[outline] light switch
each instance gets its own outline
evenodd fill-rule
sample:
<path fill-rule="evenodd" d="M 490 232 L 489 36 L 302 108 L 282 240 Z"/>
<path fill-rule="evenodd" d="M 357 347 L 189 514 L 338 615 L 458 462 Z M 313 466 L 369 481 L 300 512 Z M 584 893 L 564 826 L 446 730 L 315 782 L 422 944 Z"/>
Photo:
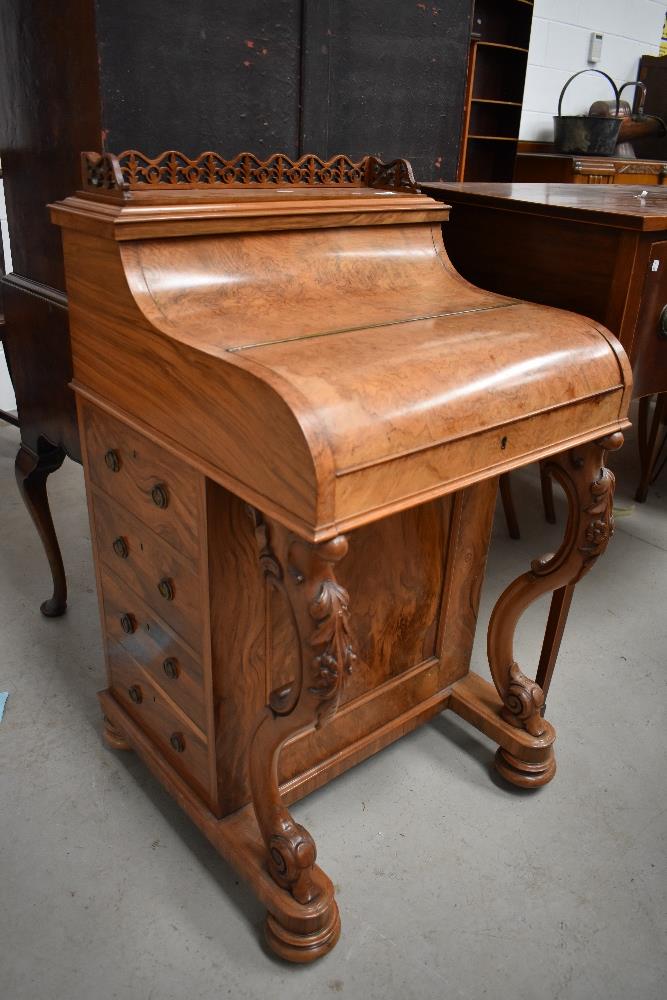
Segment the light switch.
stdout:
<path fill-rule="evenodd" d="M 588 61 L 591 63 L 596 63 L 600 61 L 602 52 L 603 34 L 596 32 L 592 32 L 590 38 L 589 52 Z"/>

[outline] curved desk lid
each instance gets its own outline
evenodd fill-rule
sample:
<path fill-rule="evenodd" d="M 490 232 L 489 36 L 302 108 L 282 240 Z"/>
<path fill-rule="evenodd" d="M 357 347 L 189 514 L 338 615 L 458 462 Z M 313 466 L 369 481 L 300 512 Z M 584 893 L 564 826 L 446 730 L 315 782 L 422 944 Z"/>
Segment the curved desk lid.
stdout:
<path fill-rule="evenodd" d="M 349 202 L 345 184 L 298 193 L 310 210 L 280 215 L 291 196 L 277 186 L 225 193 L 204 191 L 205 199 L 186 203 L 201 213 L 190 235 L 175 234 L 173 224 L 183 200 L 178 189 L 150 191 L 164 204 L 134 203 L 135 218 L 143 204 L 151 221 L 119 243 L 108 213 L 126 211 L 123 193 L 97 200 L 90 192 L 54 206 L 56 221 L 77 232 L 66 239 L 66 263 L 71 305 L 75 381 L 83 388 L 106 400 L 205 462 L 208 473 L 307 535 L 320 538 L 625 426 L 630 376 L 625 355 L 613 336 L 590 320 L 574 314 L 505 298 L 470 286 L 451 268 L 439 233 L 443 207 L 410 189 L 409 169 L 397 171 L 401 211 L 381 192 L 365 184 L 356 189 L 363 212 L 339 212 L 333 225 L 331 205 Z M 252 214 L 252 229 L 225 228 L 241 202 Z M 162 362 L 158 388 L 151 388 L 150 357 Z M 100 359 L 100 328 L 127 332 L 104 340 L 105 360 Z M 108 379 L 108 352 L 118 352 L 117 377 Z M 276 211 L 283 227 L 275 232 Z"/>

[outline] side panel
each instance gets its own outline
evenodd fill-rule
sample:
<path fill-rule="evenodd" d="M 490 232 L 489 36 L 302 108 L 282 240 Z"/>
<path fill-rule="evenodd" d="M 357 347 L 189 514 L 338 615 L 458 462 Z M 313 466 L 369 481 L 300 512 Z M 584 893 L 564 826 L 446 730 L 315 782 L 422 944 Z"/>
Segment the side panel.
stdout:
<path fill-rule="evenodd" d="M 467 673 L 474 632 L 497 484 L 493 479 L 458 494 L 430 502 L 350 533 L 350 550 L 336 572 L 338 581 L 349 592 L 352 634 L 357 659 L 346 683 L 340 709 L 332 721 L 321 729 L 309 731 L 288 742 L 280 758 L 280 780 L 290 784 L 290 797 L 306 793 L 395 739 L 446 705 L 448 686 Z M 251 520 L 239 498 L 208 482 L 209 559 L 215 716 L 220 800 L 223 815 L 249 801 L 247 770 L 248 750 L 256 722 L 271 690 L 294 678 L 296 637 L 289 627 L 288 615 L 264 587 Z M 273 625 L 270 653 L 266 624 L 269 600 Z M 266 666 L 269 655 L 275 667 L 270 678 Z M 313 664 L 304 663 L 306 684 Z"/>

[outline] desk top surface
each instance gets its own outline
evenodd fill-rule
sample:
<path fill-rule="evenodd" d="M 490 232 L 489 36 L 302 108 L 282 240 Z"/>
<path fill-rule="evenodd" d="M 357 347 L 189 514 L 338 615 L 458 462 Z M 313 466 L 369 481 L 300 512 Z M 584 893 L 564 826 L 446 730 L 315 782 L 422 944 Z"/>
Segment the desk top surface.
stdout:
<path fill-rule="evenodd" d="M 544 215 L 579 218 L 583 221 L 595 222 L 620 228 L 653 231 L 667 228 L 667 188 L 656 186 L 645 188 L 640 185 L 590 185 L 567 183 L 543 183 L 439 182 L 424 182 L 419 185 L 422 191 L 455 204 L 465 202 Z"/>

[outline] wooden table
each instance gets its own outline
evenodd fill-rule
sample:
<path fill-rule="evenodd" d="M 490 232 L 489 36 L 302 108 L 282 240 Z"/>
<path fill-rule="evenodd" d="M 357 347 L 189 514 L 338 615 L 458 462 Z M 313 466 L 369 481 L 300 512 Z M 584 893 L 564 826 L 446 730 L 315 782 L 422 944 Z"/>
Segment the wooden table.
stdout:
<path fill-rule="evenodd" d="M 641 472 L 635 499 L 644 503 L 655 468 L 661 426 L 667 419 L 667 312 L 667 191 L 661 188 L 531 183 L 425 183 L 420 188 L 453 207 L 443 232 L 449 257 L 462 275 L 478 285 L 491 290 L 577 311 L 601 322 L 618 337 L 629 355 L 633 370 L 634 396 L 641 398 L 638 428 Z M 650 419 L 650 404 L 654 395 L 656 404 Z"/>
<path fill-rule="evenodd" d="M 332 882 L 317 865 L 314 838 L 291 817 L 287 805 L 447 708 L 497 742 L 496 768 L 508 781 L 525 788 L 545 785 L 555 774 L 554 728 L 542 715 L 551 672 L 531 680 L 513 658 L 513 634 L 522 612 L 542 594 L 573 586 L 603 552 L 612 532 L 613 476 L 604 467 L 605 452 L 621 445 L 629 398 L 629 367 L 619 343 L 594 321 L 476 290 L 453 272 L 439 230 L 449 211 L 417 190 L 406 162 L 272 158 L 164 155 L 152 161 L 132 151 L 119 156 L 84 154 L 82 191 L 51 208 L 63 231 L 74 369 L 108 678 L 100 697 L 111 747 L 133 748 L 267 907 L 267 943 L 282 958 L 308 963 L 334 947 L 341 927 Z M 498 599 L 488 631 L 492 684 L 468 670 L 499 474 L 542 458 L 566 490 L 572 517 L 559 552 L 535 561 Z"/>

